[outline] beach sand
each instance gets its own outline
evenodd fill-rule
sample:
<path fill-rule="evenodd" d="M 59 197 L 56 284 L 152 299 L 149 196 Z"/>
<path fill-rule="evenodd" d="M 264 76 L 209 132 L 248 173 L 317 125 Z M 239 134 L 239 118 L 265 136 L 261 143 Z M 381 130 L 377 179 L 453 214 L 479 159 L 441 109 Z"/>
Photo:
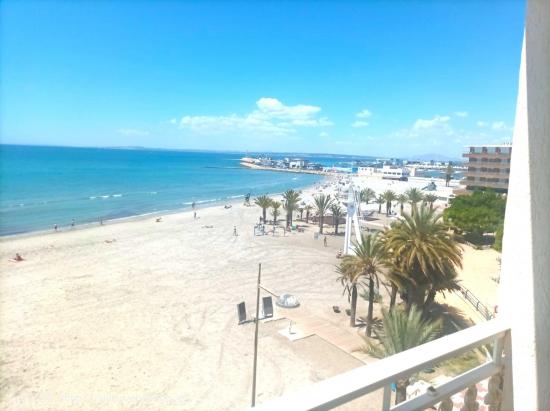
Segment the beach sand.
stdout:
<path fill-rule="evenodd" d="M 313 238 L 314 226 L 307 227 L 305 232 L 276 236 L 254 236 L 253 226 L 261 214 L 261 209 L 236 204 L 228 210 L 220 206 L 197 210 L 199 219 L 194 220 L 192 211 L 165 215 L 159 223 L 153 217 L 64 232 L 1 239 L 1 281 L 0 315 L 2 360 L 0 408 L 14 410 L 153 410 L 204 410 L 243 409 L 250 405 L 254 324 L 237 325 L 236 304 L 245 300 L 249 318 L 254 312 L 258 263 L 263 263 L 262 284 L 277 293 L 289 292 L 299 297 L 302 309 L 345 330 L 349 319 L 344 313 L 334 314 L 332 305 L 348 306 L 335 274 L 336 254 L 344 238 L 328 236 L 328 248 Z M 278 333 L 280 329 L 288 328 L 288 319 L 260 324 L 257 399 L 258 403 L 365 364 L 316 335 L 292 342 Z M 362 398 L 363 409 L 377 409 L 379 403 Z M 26 261 L 16 263 L 8 260 L 19 252 Z M 235 225 L 239 236 L 232 236 Z M 359 407 L 352 403 L 347 409 Z"/>
<path fill-rule="evenodd" d="M 260 323 L 257 399 L 260 403 L 373 361 L 360 352 L 362 328 L 351 329 L 344 310 L 349 304 L 335 273 L 336 252 L 343 247 L 343 236 L 327 235 L 328 247 L 323 246 L 323 236 L 313 239 L 318 227 L 310 223 L 302 233 L 255 236 L 253 227 L 261 214 L 261 208 L 234 203 L 232 208 L 226 210 L 222 205 L 197 210 L 198 219 L 189 211 L 165 215 L 159 223 L 154 216 L 68 231 L 0 239 L 1 288 L 0 311 L 2 362 L 0 374 L 0 409 L 19 410 L 242 410 L 250 405 L 254 330 L 253 323 L 237 325 L 236 304 L 245 300 L 249 318 L 254 314 L 258 263 L 262 263 L 262 284 L 276 294 L 292 293 L 300 300 L 302 306 L 294 311 L 275 309 L 277 320 Z M 493 273 L 496 255 L 466 249 L 463 277 L 475 293 L 475 272 L 483 263 L 485 277 Z M 347 404 L 343 409 L 379 410 L 381 402 L 381 391 Z M 291 341 L 279 332 L 289 327 L 289 319 L 294 319 L 296 329 L 320 331 L 305 338 Z M 308 202 L 314 192 L 335 193 L 326 182 L 304 191 L 303 197 Z M 489 299 L 497 285 L 489 279 L 480 298 Z M 366 315 L 366 302 L 359 297 L 358 316 Z M 459 305 L 463 304 L 457 295 L 441 302 Z M 387 186 L 389 182 L 368 180 L 369 185 Z M 18 252 L 26 261 L 8 261 Z M 340 315 L 333 312 L 333 304 L 342 307 Z M 238 236 L 232 234 L 236 225 Z"/>

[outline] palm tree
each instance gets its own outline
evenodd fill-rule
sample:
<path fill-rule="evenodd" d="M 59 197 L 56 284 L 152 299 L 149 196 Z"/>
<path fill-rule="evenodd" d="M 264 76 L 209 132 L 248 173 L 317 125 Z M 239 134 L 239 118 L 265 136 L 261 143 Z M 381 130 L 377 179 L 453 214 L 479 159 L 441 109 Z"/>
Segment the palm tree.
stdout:
<path fill-rule="evenodd" d="M 288 226 L 292 225 L 293 213 L 296 209 L 301 199 L 300 197 L 300 193 L 292 189 L 291 189 L 284 192 L 282 196 L 283 198 L 283 208 L 287 211 L 286 221 Z"/>
<path fill-rule="evenodd" d="M 389 311 L 383 310 L 383 321 L 381 331 L 374 330 L 375 335 L 379 341 L 366 339 L 366 344 L 365 351 L 370 355 L 376 358 L 384 358 L 426 343 L 435 339 L 440 333 L 442 328 L 442 324 L 441 320 L 431 321 L 423 319 L 422 312 L 413 307 L 409 311 L 397 310 Z M 396 398 L 395 404 L 398 404 L 406 399 L 406 389 L 410 382 L 408 378 L 397 381 Z"/>
<path fill-rule="evenodd" d="M 369 296 L 369 300 L 367 320 L 367 336 L 370 337 L 371 335 L 373 319 L 373 308 L 375 293 L 375 283 L 378 284 L 379 282 L 378 274 L 382 272 L 385 256 L 385 250 L 383 242 L 379 240 L 377 234 L 362 234 L 360 244 L 354 244 L 354 249 L 355 255 L 348 255 L 343 258 L 342 265 L 347 267 L 350 272 L 356 272 L 358 276 L 364 277 L 368 280 Z"/>
<path fill-rule="evenodd" d="M 265 195 L 263 195 L 256 198 L 255 197 L 254 203 L 260 207 L 262 208 L 262 213 L 264 224 L 266 221 L 266 216 L 267 210 L 272 204 L 272 199 Z"/>
<path fill-rule="evenodd" d="M 360 200 L 368 205 L 370 201 L 374 200 L 376 197 L 375 191 L 369 188 L 364 188 L 360 193 Z"/>
<path fill-rule="evenodd" d="M 345 257 L 336 268 L 338 275 L 337 281 L 340 281 L 343 287 L 344 287 L 343 294 L 348 294 L 348 300 L 350 303 L 350 326 L 355 327 L 356 310 L 358 293 L 357 290 L 358 285 L 364 286 L 360 281 L 363 274 L 361 271 L 356 270 L 354 266 L 346 261 Z"/>
<path fill-rule="evenodd" d="M 411 214 L 404 213 L 401 220 L 393 223 L 390 229 L 384 233 L 386 249 L 394 256 L 399 256 L 394 262 L 396 269 L 394 273 L 399 278 L 403 285 L 405 302 L 408 311 L 413 304 L 419 307 L 427 308 L 437 292 L 458 289 L 456 267 L 462 267 L 462 255 L 460 246 L 451 236 L 441 219 L 442 215 L 436 213 L 425 206 L 421 206 L 417 211 Z"/>
<path fill-rule="evenodd" d="M 424 197 L 424 201 L 429 204 L 431 210 L 432 209 L 433 209 L 434 202 L 439 198 L 434 194 L 426 194 Z"/>
<path fill-rule="evenodd" d="M 337 236 L 338 232 L 339 221 L 343 214 L 343 210 L 339 203 L 333 203 L 330 208 L 333 218 L 333 222 L 335 229 L 335 233 Z"/>
<path fill-rule="evenodd" d="M 378 205 L 379 206 L 378 213 L 381 214 L 381 210 L 382 206 L 385 202 L 385 200 L 381 193 L 376 199 L 375 201 Z"/>
<path fill-rule="evenodd" d="M 450 182 L 454 173 L 454 170 L 451 162 L 449 162 L 448 166 L 447 166 L 445 179 L 446 181 L 446 186 L 448 187 L 450 184 Z"/>
<path fill-rule="evenodd" d="M 314 197 L 315 206 L 319 215 L 319 231 L 322 235 L 323 231 L 324 217 L 326 213 L 330 208 L 333 201 L 330 195 L 321 194 Z"/>
<path fill-rule="evenodd" d="M 298 209 L 298 210 L 300 214 L 300 220 L 303 220 L 303 217 L 304 207 L 301 207 L 301 205 Z"/>
<path fill-rule="evenodd" d="M 313 206 L 309 204 L 307 204 L 304 208 L 304 209 L 306 212 L 306 223 L 308 223 L 310 215 L 310 213 L 313 208 Z"/>
<path fill-rule="evenodd" d="M 279 208 L 281 207 L 281 203 L 278 201 L 272 201 L 271 204 L 272 211 L 271 213 L 273 217 L 273 224 L 275 225 L 277 222 L 277 218 L 280 214 Z"/>
<path fill-rule="evenodd" d="M 406 197 L 407 196 L 408 200 L 411 204 L 411 209 L 413 213 L 415 208 L 416 208 L 417 204 L 423 200 L 423 195 L 421 191 L 419 189 L 415 188 L 411 188 L 405 192 Z"/>
<path fill-rule="evenodd" d="M 392 202 L 396 200 L 397 198 L 396 193 L 391 190 L 386 190 L 382 195 L 386 203 L 386 213 L 388 216 L 391 212 L 392 204 Z"/>
<path fill-rule="evenodd" d="M 408 202 L 408 198 L 406 195 L 402 194 L 401 194 L 397 196 L 397 201 L 400 205 L 400 213 L 402 216 L 404 209 L 404 204 Z"/>

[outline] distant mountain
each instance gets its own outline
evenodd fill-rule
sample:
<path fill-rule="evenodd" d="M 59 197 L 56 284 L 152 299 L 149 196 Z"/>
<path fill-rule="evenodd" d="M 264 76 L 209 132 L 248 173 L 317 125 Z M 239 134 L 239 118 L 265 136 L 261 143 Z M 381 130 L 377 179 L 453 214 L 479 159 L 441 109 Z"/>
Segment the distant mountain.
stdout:
<path fill-rule="evenodd" d="M 412 156 L 408 159 L 410 160 L 417 161 L 438 161 L 445 162 L 449 161 L 456 162 L 460 162 L 465 161 L 459 157 L 452 157 L 440 154 L 434 153 L 428 153 L 426 154 Z"/>

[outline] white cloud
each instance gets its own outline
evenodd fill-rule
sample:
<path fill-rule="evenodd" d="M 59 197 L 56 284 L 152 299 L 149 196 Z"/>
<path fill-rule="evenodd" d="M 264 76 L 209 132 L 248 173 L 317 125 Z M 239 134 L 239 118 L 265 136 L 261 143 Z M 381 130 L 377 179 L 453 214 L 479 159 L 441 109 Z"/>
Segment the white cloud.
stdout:
<path fill-rule="evenodd" d="M 454 113 L 456 115 L 454 116 L 461 117 L 466 117 L 468 116 L 468 112 L 464 111 L 458 111 Z"/>
<path fill-rule="evenodd" d="M 124 128 L 126 129 L 120 129 L 116 132 L 125 136 L 145 136 L 149 135 L 149 132 L 147 131 L 135 129 L 128 129 Z"/>
<path fill-rule="evenodd" d="M 432 129 L 432 128 L 445 127 L 446 124 L 447 126 L 450 119 L 450 116 L 441 116 L 437 115 L 432 119 L 427 120 L 425 119 L 417 119 L 413 125 L 413 130 Z"/>
<path fill-rule="evenodd" d="M 356 112 L 356 117 L 361 118 L 370 118 L 372 116 L 372 112 L 367 109 L 365 109 L 361 111 L 357 113 Z"/>
<path fill-rule="evenodd" d="M 503 121 L 496 121 L 491 124 L 491 129 L 496 131 L 500 131 L 507 130 L 509 129 Z"/>
<path fill-rule="evenodd" d="M 206 134 L 219 134 L 231 132 L 246 134 L 252 134 L 259 133 L 273 135 L 286 135 L 295 133 L 297 127 L 326 127 L 334 124 L 326 117 L 317 117 L 322 108 L 316 106 L 299 104 L 294 106 L 288 106 L 274 98 L 262 97 L 256 103 L 257 108 L 245 116 L 236 114 L 217 116 L 185 116 L 181 118 L 179 126 L 197 133 Z"/>
<path fill-rule="evenodd" d="M 329 137 L 329 134 L 327 132 L 323 131 L 319 134 L 319 136 L 324 138 Z"/>
<path fill-rule="evenodd" d="M 177 123 L 177 119 L 175 118 L 173 118 L 169 120 L 170 125 L 171 124 L 175 124 L 174 125 Z"/>
<path fill-rule="evenodd" d="M 504 121 L 495 121 L 491 122 L 483 121 L 477 121 L 477 126 L 483 128 L 489 128 L 494 131 L 507 131 L 511 130 L 511 127 L 508 127 Z"/>
<path fill-rule="evenodd" d="M 358 120 L 358 121 L 353 122 L 351 126 L 355 128 L 359 128 L 368 126 L 370 124 L 366 121 L 364 121 Z"/>

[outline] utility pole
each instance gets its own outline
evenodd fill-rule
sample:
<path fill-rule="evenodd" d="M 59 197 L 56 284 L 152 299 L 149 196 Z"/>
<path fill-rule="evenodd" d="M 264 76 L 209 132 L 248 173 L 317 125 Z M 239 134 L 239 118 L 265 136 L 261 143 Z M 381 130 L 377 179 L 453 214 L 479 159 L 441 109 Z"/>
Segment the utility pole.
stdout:
<path fill-rule="evenodd" d="M 259 263 L 258 273 L 257 288 L 256 314 L 255 319 L 255 329 L 254 348 L 253 371 L 252 393 L 252 397 L 251 406 L 255 408 L 256 388 L 256 384 L 257 362 L 258 336 L 259 318 L 259 309 L 260 291 L 261 285 L 260 287 L 261 273 L 261 263 Z"/>

